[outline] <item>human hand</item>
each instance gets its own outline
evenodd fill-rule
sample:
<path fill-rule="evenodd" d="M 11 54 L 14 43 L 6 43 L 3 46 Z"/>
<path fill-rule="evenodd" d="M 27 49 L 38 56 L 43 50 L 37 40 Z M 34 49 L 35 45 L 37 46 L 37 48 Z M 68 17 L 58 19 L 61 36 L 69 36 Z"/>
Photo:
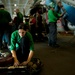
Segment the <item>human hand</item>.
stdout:
<path fill-rule="evenodd" d="M 20 64 L 21 65 L 27 65 L 28 63 L 29 62 L 25 61 Z"/>
<path fill-rule="evenodd" d="M 12 26 L 13 24 L 12 20 L 10 23 L 9 21 L 9 25 Z"/>
<path fill-rule="evenodd" d="M 14 62 L 14 66 L 19 66 L 20 62 L 17 60 L 15 61 Z"/>

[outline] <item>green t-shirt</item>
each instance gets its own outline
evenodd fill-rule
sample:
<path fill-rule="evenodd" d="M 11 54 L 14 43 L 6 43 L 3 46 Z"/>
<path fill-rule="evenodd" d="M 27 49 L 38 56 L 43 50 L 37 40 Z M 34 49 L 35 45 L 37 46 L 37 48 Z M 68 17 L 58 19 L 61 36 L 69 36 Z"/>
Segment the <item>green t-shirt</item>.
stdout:
<path fill-rule="evenodd" d="M 17 21 L 15 22 L 22 23 L 23 21 L 23 16 L 21 12 L 18 12 L 17 15 Z"/>
<path fill-rule="evenodd" d="M 17 44 L 21 42 L 20 41 L 22 37 L 21 38 L 18 32 L 18 30 L 17 30 L 13 32 L 11 36 L 11 46 L 10 50 L 16 50 L 16 43 L 18 48 L 19 45 Z M 26 32 L 25 37 L 28 37 L 29 38 L 30 46 L 30 50 L 34 50 L 34 44 L 32 36 L 29 32 Z"/>
<path fill-rule="evenodd" d="M 60 14 L 56 14 L 58 13 L 56 11 L 48 10 L 48 16 L 49 22 L 57 22 L 57 20 L 60 16 Z"/>
<path fill-rule="evenodd" d="M 12 20 L 11 17 L 10 13 L 7 11 L 3 9 L 0 9 L 0 24 L 7 24 Z"/>

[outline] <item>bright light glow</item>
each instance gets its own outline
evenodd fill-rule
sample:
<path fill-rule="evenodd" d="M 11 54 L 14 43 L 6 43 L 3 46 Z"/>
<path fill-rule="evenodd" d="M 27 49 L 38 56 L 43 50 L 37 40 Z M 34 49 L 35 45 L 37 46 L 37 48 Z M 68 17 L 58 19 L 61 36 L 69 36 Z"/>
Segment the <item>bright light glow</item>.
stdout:
<path fill-rule="evenodd" d="M 17 5 L 18 4 L 14 4 L 15 8 Z"/>

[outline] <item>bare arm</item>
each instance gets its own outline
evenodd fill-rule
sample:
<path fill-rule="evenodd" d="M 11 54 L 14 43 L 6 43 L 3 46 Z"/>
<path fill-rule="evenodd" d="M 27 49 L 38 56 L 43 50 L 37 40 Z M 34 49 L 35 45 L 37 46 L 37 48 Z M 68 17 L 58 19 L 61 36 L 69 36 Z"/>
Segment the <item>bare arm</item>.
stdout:
<path fill-rule="evenodd" d="M 28 57 L 27 62 L 30 62 L 31 58 L 32 59 L 34 52 L 31 50 Z"/>
<path fill-rule="evenodd" d="M 19 64 L 19 62 L 16 55 L 16 51 L 14 50 L 12 50 L 11 52 L 12 54 L 13 59 L 14 57 L 14 66 L 20 65 Z"/>

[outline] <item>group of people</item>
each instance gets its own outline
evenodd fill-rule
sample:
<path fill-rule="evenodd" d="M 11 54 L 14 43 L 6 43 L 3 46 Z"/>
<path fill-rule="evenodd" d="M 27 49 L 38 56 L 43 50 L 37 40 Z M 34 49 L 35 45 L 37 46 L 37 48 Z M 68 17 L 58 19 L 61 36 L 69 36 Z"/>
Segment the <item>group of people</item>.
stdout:
<path fill-rule="evenodd" d="M 32 33 L 29 32 L 28 29 L 27 25 L 24 23 L 23 22 L 23 15 L 19 12 L 18 8 L 16 11 L 17 13 L 17 17 L 15 17 L 14 21 L 13 19 L 13 23 L 17 24 L 16 25 L 16 29 L 12 32 L 12 35 L 11 32 L 10 29 L 11 31 L 12 22 L 11 24 L 12 19 L 9 12 L 8 12 L 4 9 L 4 5 L 0 5 L 0 48 L 2 48 L 2 39 L 4 34 L 6 33 L 6 36 L 8 36 L 10 41 L 7 42 L 11 42 L 10 47 L 11 45 L 10 51 L 12 55 L 13 59 L 14 57 L 14 61 L 13 65 L 15 66 L 24 65 L 28 64 L 31 60 L 34 54 L 34 43 L 33 39 L 32 35 L 33 36 L 35 37 L 34 33 L 36 32 L 34 31 L 35 29 L 34 25 L 36 21 L 34 20 L 36 19 L 31 20 L 31 22 L 30 22 L 32 30 L 31 31 Z M 54 47 L 58 47 L 59 45 L 57 43 L 57 28 L 56 24 L 57 20 L 65 14 L 65 12 L 62 14 L 57 13 L 54 8 L 55 8 L 55 6 L 53 2 L 51 2 L 50 5 L 50 9 L 48 11 L 49 27 L 49 37 L 48 42 L 49 46 Z M 39 40 L 41 37 L 41 36 L 40 32 L 42 31 L 42 24 L 41 22 L 42 18 L 39 17 L 41 15 L 39 14 L 38 19 L 39 23 L 38 21 L 38 25 L 41 25 L 41 26 L 39 26 L 38 34 L 39 36 Z M 20 17 L 20 19 L 16 19 L 19 17 Z M 11 36 L 10 35 L 11 33 Z"/>
<path fill-rule="evenodd" d="M 30 32 L 27 31 L 27 25 L 23 23 L 23 15 L 19 12 L 18 8 L 16 11 L 17 15 L 13 21 L 9 12 L 5 10 L 4 4 L 0 4 L 0 47 L 1 51 L 3 48 L 3 41 L 8 43 L 6 44 L 11 46 L 10 51 L 14 60 L 13 65 L 16 66 L 21 65 L 25 65 L 29 62 L 30 62 L 31 59 L 33 55 L 34 51 L 34 44 L 32 36 L 30 33 Z M 13 24 L 16 24 L 16 26 L 13 32 L 11 31 L 12 29 Z"/>

